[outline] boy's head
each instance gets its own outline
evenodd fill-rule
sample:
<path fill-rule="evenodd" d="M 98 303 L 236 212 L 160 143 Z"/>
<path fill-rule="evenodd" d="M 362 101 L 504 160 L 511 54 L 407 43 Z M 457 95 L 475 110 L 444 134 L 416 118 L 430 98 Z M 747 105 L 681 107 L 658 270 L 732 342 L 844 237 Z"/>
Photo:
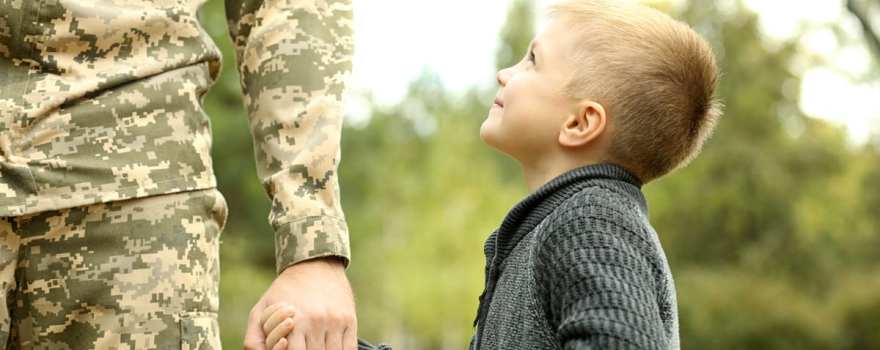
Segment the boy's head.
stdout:
<path fill-rule="evenodd" d="M 713 128 L 720 111 L 714 95 L 718 74 L 714 56 L 708 43 L 686 25 L 648 7 L 601 0 L 567 0 L 551 7 L 551 20 L 546 28 L 536 37 L 522 61 L 498 72 L 497 79 L 501 87 L 495 102 L 481 128 L 481 136 L 487 143 L 512 156 L 525 165 L 534 167 L 547 162 L 566 162 L 570 163 L 609 162 L 624 166 L 646 183 L 685 164 L 697 154 Z"/>

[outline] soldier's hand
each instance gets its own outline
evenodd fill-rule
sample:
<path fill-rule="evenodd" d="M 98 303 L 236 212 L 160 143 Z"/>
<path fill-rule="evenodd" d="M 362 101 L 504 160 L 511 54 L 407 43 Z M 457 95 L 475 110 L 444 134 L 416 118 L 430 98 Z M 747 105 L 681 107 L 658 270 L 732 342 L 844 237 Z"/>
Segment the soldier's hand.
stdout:
<path fill-rule="evenodd" d="M 273 312 L 276 310 L 264 310 L 271 305 L 286 303 L 294 307 L 292 331 L 286 338 L 287 350 L 357 350 L 357 326 L 354 301 L 342 262 L 336 258 L 322 258 L 302 262 L 289 267 L 279 275 L 257 303 L 251 310 L 243 347 L 248 350 L 275 350 L 266 348 L 267 335 L 263 329 L 261 319 L 264 314 Z"/>

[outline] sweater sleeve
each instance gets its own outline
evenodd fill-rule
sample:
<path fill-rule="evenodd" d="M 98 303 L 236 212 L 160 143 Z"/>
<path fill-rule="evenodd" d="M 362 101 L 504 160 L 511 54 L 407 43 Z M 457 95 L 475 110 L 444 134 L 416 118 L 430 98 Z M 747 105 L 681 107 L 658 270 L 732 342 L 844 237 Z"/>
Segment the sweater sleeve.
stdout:
<path fill-rule="evenodd" d="M 548 227 L 547 234 L 539 247 L 536 262 L 536 277 L 540 294 L 545 296 L 544 309 L 564 349 L 665 349 L 664 327 L 659 314 L 649 249 L 635 224 L 631 224 L 614 208 L 592 205 L 581 206 L 560 215 Z"/>

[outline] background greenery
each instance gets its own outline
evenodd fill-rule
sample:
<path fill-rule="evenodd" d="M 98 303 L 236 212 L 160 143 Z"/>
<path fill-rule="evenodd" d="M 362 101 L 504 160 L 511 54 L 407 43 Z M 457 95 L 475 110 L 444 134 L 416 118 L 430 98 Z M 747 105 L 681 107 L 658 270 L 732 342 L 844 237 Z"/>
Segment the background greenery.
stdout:
<path fill-rule="evenodd" d="M 766 46 L 754 15 L 741 5 L 722 11 L 707 2 L 694 2 L 677 11 L 656 5 L 691 24 L 712 41 L 725 74 L 719 90 L 726 105 L 726 114 L 702 155 L 692 165 L 646 187 L 652 221 L 660 234 L 676 279 L 680 310 L 682 344 L 685 349 L 880 349 L 880 176 L 880 138 L 858 146 L 847 141 L 845 130 L 805 116 L 799 109 L 797 64 L 824 64 L 790 42 Z M 341 174 L 343 202 L 350 227 L 354 261 L 348 271 L 357 295 L 361 337 L 391 343 L 398 349 L 465 349 L 482 282 L 482 240 L 526 192 L 516 165 L 481 143 L 477 131 L 495 92 L 475 89 L 463 94 L 448 91 L 429 73 L 413 83 L 407 97 L 393 107 L 372 107 L 370 122 L 344 128 Z M 215 168 L 231 214 L 222 244 L 221 323 L 224 347 L 239 349 L 248 311 L 273 279 L 272 231 L 266 222 L 269 204 L 255 175 L 251 145 L 221 1 L 211 0 L 203 10 L 202 21 L 224 52 L 225 66 L 221 78 L 204 102 L 213 121 Z M 499 67 L 507 66 L 523 54 L 533 33 L 534 11 L 529 1 L 519 1 L 512 6 L 497 57 Z"/>

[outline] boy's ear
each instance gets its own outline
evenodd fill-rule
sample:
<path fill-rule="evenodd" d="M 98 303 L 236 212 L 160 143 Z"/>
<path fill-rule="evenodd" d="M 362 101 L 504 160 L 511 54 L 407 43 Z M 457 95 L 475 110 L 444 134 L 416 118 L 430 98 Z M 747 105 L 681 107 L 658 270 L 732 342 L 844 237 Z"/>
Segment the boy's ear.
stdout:
<path fill-rule="evenodd" d="M 584 101 L 577 105 L 575 111 L 566 118 L 559 135 L 559 142 L 562 146 L 569 147 L 579 147 L 587 144 L 599 138 L 605 132 L 607 123 L 607 117 L 605 109 L 600 103 L 593 101 Z"/>

